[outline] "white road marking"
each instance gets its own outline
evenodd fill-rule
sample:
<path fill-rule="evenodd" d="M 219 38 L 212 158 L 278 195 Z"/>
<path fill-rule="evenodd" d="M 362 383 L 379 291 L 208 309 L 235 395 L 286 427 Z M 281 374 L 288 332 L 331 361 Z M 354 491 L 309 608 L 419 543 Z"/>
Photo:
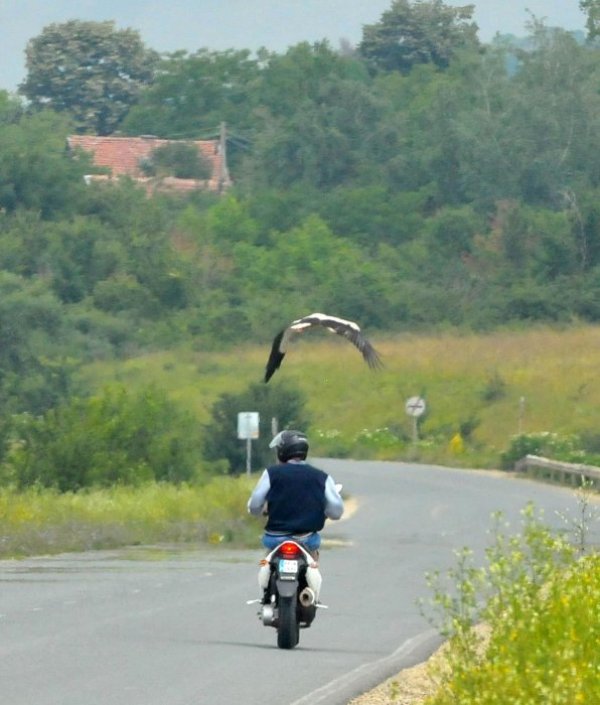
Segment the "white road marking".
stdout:
<path fill-rule="evenodd" d="M 355 684 L 364 681 L 366 676 L 387 666 L 393 667 L 394 663 L 399 663 L 416 649 L 430 640 L 438 633 L 434 630 L 429 630 L 407 640 L 391 654 L 376 661 L 364 664 L 293 702 L 289 705 L 316 705 L 323 703 L 334 702 L 334 696 L 339 694 L 340 690 L 350 687 Z"/>

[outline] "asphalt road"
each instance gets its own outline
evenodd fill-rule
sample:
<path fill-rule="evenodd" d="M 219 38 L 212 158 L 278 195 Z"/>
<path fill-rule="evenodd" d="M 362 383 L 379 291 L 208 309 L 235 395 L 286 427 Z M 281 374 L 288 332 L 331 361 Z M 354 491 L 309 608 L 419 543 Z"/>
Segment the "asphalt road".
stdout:
<path fill-rule="evenodd" d="M 390 463 L 326 460 L 321 463 L 359 504 L 352 517 L 326 526 L 321 561 L 324 582 L 321 598 L 330 608 L 319 613 L 311 629 L 301 631 L 299 647 L 292 651 L 277 650 L 275 629 L 264 627 L 246 600 L 258 596 L 256 576 L 260 548 L 255 551 L 141 548 L 0 562 L 0 705 L 315 705 L 340 705 L 404 667 L 425 659 L 438 643 L 438 638 L 417 607 L 417 598 L 429 596 L 424 574 L 456 565 L 453 550 L 467 545 L 479 552 L 489 542 L 490 514 L 500 510 L 518 531 L 520 512 L 530 500 L 544 510 L 548 521 L 557 521 L 555 511 L 577 506 L 572 491 L 497 474 Z"/>

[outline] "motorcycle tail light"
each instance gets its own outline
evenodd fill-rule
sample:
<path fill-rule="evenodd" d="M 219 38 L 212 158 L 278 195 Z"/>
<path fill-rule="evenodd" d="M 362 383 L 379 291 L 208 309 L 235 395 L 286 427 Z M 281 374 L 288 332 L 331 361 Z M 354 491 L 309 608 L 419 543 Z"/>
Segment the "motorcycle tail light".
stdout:
<path fill-rule="evenodd" d="M 292 557 L 298 555 L 300 552 L 298 545 L 292 542 L 284 542 L 279 548 L 279 552 L 286 558 Z"/>

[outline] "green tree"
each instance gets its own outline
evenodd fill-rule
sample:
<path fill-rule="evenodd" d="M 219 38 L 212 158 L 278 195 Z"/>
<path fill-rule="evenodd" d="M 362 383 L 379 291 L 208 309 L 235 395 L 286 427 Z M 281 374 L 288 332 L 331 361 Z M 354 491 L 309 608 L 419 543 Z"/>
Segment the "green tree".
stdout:
<path fill-rule="evenodd" d="M 446 198 L 452 192 L 456 201 L 479 204 L 480 208 L 493 210 L 496 200 L 520 197 L 520 170 L 524 146 L 515 129 L 519 121 L 518 116 L 512 114 L 512 107 L 516 98 L 515 84 L 507 74 L 507 55 L 504 48 L 489 48 L 483 54 L 461 53 L 445 73 L 446 83 L 439 88 L 444 101 L 434 98 L 429 119 L 436 125 L 442 125 L 450 143 L 454 146 L 454 173 L 443 169 L 443 160 L 438 163 L 444 176 Z M 438 133 L 432 140 L 435 149 L 440 151 L 444 142 Z"/>
<path fill-rule="evenodd" d="M 8 272 L 0 272 L 0 337 L 3 342 L 0 348 L 0 409 L 3 416 L 21 412 L 40 413 L 53 406 L 70 392 L 74 363 L 66 355 L 70 340 L 68 326 L 59 303 L 42 280 L 29 281 Z"/>
<path fill-rule="evenodd" d="M 10 124 L 18 121 L 18 119 L 24 114 L 24 108 L 20 101 L 16 97 L 11 95 L 6 91 L 0 89 L 0 125 Z"/>
<path fill-rule="evenodd" d="M 231 242 L 242 241 L 248 243 L 255 243 L 259 237 L 260 231 L 259 225 L 249 212 L 247 201 L 242 200 L 234 195 L 229 195 L 224 197 L 209 210 L 206 215 L 206 225 L 214 242 Z"/>
<path fill-rule="evenodd" d="M 431 258 L 439 262 L 440 257 L 444 259 L 463 257 L 471 251 L 474 236 L 483 229 L 484 224 L 470 206 L 464 206 L 460 208 L 443 208 L 427 220 L 425 227 L 425 237 L 431 253 Z"/>
<path fill-rule="evenodd" d="M 29 279 L 35 276 L 40 270 L 40 254 L 46 251 L 47 245 L 45 222 L 38 211 L 24 209 L 24 208 L 0 218 L 0 270 Z"/>
<path fill-rule="evenodd" d="M 196 423 L 190 414 L 183 411 L 160 390 L 150 386 L 135 394 L 128 393 L 124 388 L 106 389 L 99 395 L 86 399 L 74 398 L 38 418 L 24 417 L 17 422 L 13 432 L 15 442 L 6 460 L 10 475 L 20 488 L 36 484 L 55 487 L 61 491 L 73 491 L 92 486 L 109 486 L 116 483 L 137 484 L 148 480 L 178 482 L 194 480 L 199 466 L 200 452 Z"/>
<path fill-rule="evenodd" d="M 141 89 L 152 81 L 159 55 L 145 47 L 138 32 L 131 29 L 117 30 L 113 21 L 99 22 L 72 20 L 65 23 L 46 25 L 41 34 L 29 41 L 26 48 L 27 77 L 18 89 L 30 102 L 34 109 L 48 108 L 71 115 L 78 132 L 90 132 L 100 135 L 109 135 L 115 130 L 137 99 Z"/>
<path fill-rule="evenodd" d="M 369 78 L 363 64 L 355 59 L 341 56 L 332 51 L 326 42 L 314 44 L 303 43 L 291 48 L 284 56 L 272 57 L 263 71 L 257 92 L 264 108 L 260 113 L 261 122 L 257 125 L 251 155 L 242 174 L 244 180 L 260 186 L 286 189 L 299 182 L 309 184 L 318 189 L 328 188 L 354 180 L 367 180 L 377 159 L 376 148 L 384 148 L 374 137 L 378 134 L 374 128 L 380 120 L 381 105 L 371 90 Z"/>
<path fill-rule="evenodd" d="M 264 67 L 260 74 L 260 80 L 256 88 L 260 106 L 267 109 L 270 114 L 277 117 L 291 117 L 297 113 L 301 103 L 318 101 L 321 97 L 324 81 L 335 82 L 336 79 L 367 83 L 369 78 L 363 62 L 352 57 L 344 56 L 333 50 L 326 40 L 312 44 L 303 42 L 291 47 L 283 55 L 271 54 L 263 58 Z"/>
<path fill-rule="evenodd" d="M 418 0 L 412 3 L 408 0 L 393 0 L 391 8 L 383 13 L 379 22 L 364 26 L 362 40 L 359 46 L 360 54 L 377 68 L 388 71 L 397 70 L 404 72 L 410 71 L 413 66 L 422 63 L 432 63 L 440 68 L 446 68 L 457 50 L 478 45 L 477 32 L 477 25 L 471 21 L 474 10 L 474 5 L 455 7 L 446 5 L 440 0 Z"/>
<path fill-rule="evenodd" d="M 387 317 L 386 298 L 393 273 L 384 267 L 378 268 L 373 259 L 351 241 L 334 236 L 322 218 L 313 214 L 297 227 L 283 233 L 272 232 L 267 246 L 254 246 L 239 242 L 233 249 L 236 268 L 235 277 L 241 289 L 240 305 L 253 335 L 264 335 L 264 320 L 273 320 L 273 300 L 264 293 L 274 291 L 277 302 L 277 317 L 281 324 L 297 318 L 303 312 L 309 313 L 316 310 L 334 311 L 343 316 L 371 322 L 373 326 L 383 325 Z"/>
<path fill-rule="evenodd" d="M 304 399 L 298 390 L 279 386 L 268 386 L 261 383 L 255 383 L 239 394 L 224 394 L 214 404 L 211 411 L 211 420 L 204 428 L 204 457 L 210 461 L 225 461 L 228 474 L 242 474 L 246 469 L 246 443 L 237 438 L 237 416 L 239 412 L 250 411 L 258 411 L 260 422 L 259 437 L 252 445 L 253 469 L 263 468 L 274 462 L 274 452 L 268 448 L 271 437 L 271 422 L 273 418 L 277 419 L 279 429 L 288 428 L 297 428 L 306 432 L 309 425 L 309 419 L 304 407 Z"/>
<path fill-rule="evenodd" d="M 579 8 L 586 14 L 586 26 L 588 39 L 591 40 L 600 35 L 600 2 L 597 0 L 579 0 Z"/>
<path fill-rule="evenodd" d="M 532 22 L 527 50 L 510 49 L 518 55 L 518 64 L 513 75 L 507 73 L 507 47 L 497 47 L 490 51 L 470 71 L 470 104 L 464 102 L 453 122 L 460 155 L 459 176 L 463 184 L 463 198 L 493 206 L 494 202 L 504 199 L 516 199 L 553 208 L 571 207 L 573 201 L 570 194 L 579 192 L 583 184 L 597 185 L 600 168 L 598 157 L 598 112 L 600 108 L 597 91 L 598 69 L 596 52 L 579 45 L 570 33 L 545 27 L 541 22 Z"/>
<path fill-rule="evenodd" d="M 84 206 L 86 213 L 101 221 L 100 227 L 91 220 L 90 232 L 81 236 L 82 241 L 87 243 L 80 246 L 67 228 L 62 227 L 65 248 L 77 254 L 78 263 L 84 263 L 89 252 L 93 256 L 88 262 L 88 293 L 104 276 L 110 278 L 118 274 L 113 292 L 123 283 L 128 290 L 132 276 L 144 291 L 130 299 L 140 302 L 145 296 L 145 304 L 142 311 L 137 311 L 136 315 L 155 317 L 170 310 L 184 307 L 186 303 L 183 281 L 185 259 L 169 236 L 174 227 L 181 204 L 177 199 L 157 197 L 149 200 L 142 190 L 125 183 L 121 186 L 106 188 L 102 186 L 90 188 Z M 57 247 L 52 254 L 59 260 L 61 247 Z"/>
<path fill-rule="evenodd" d="M 520 170 L 520 186 L 522 197 L 529 202 L 556 205 L 563 201 L 565 189 L 572 187 L 583 178 L 597 185 L 600 168 L 598 153 L 600 146 L 598 137 L 600 101 L 595 85 L 600 77 L 596 52 L 580 46 L 571 34 L 565 31 L 550 29 L 537 22 L 532 25 L 533 51 L 520 53 L 521 67 L 514 79 L 515 94 L 512 101 L 507 124 L 513 133 L 512 163 Z"/>
<path fill-rule="evenodd" d="M 213 171 L 211 165 L 200 153 L 196 145 L 192 143 L 176 142 L 178 143 L 167 144 L 157 148 L 152 152 L 148 160 L 141 165 L 143 173 L 148 176 L 171 176 L 182 179 L 208 179 Z"/>
<path fill-rule="evenodd" d="M 298 182 L 285 189 L 275 188 L 263 188 L 257 185 L 247 195 L 247 207 L 249 213 L 265 234 L 275 231 L 285 232 L 290 229 L 320 208 L 320 204 L 324 194 L 307 182 Z"/>
<path fill-rule="evenodd" d="M 48 110 L 7 124 L 0 123 L 0 208 L 10 213 L 20 208 L 40 211 L 44 218 L 61 213 L 75 212 L 85 189 L 83 177 L 89 167 L 87 159 L 75 160 L 71 159 L 65 148 L 68 131 L 65 119 Z"/>
<path fill-rule="evenodd" d="M 181 51 L 170 55 L 162 60 L 152 85 L 146 88 L 123 122 L 122 129 L 126 134 L 153 134 L 162 137 L 213 137 L 221 122 L 226 122 L 229 129 L 235 132 L 246 131 L 253 123 L 252 113 L 255 102 L 255 85 L 259 72 L 258 62 L 250 57 L 250 51 L 234 51 L 214 52 L 203 48 L 192 54 Z"/>
<path fill-rule="evenodd" d="M 336 236 L 350 239 L 371 251 L 375 250 L 383 242 L 397 244 L 414 239 L 423 228 L 424 212 L 428 198 L 427 190 L 414 192 L 391 189 L 383 185 L 367 185 L 358 187 L 344 186 L 338 187 L 327 194 L 319 208 L 319 212 Z"/>
<path fill-rule="evenodd" d="M 400 190 L 427 193 L 430 201 L 425 207 L 430 211 L 437 206 L 448 204 L 457 204 L 463 201 L 463 184 L 460 178 L 461 153 L 459 137 L 457 132 L 458 116 L 470 102 L 469 88 L 462 62 L 457 58 L 446 71 L 441 72 L 431 63 L 417 65 L 405 76 L 396 73 L 378 77 L 377 90 L 387 96 L 390 106 L 386 112 L 384 130 L 393 134 L 393 143 L 388 153 L 382 160 L 383 169 L 390 183 Z"/>

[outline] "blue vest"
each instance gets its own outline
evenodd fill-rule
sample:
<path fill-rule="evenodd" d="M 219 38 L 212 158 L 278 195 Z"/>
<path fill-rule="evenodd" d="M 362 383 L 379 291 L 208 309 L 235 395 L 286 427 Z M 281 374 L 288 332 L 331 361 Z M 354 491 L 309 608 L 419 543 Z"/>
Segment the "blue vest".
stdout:
<path fill-rule="evenodd" d="M 268 468 L 270 487 L 267 497 L 268 509 L 268 520 L 264 530 L 275 533 L 298 534 L 318 531 L 323 528 L 325 521 L 325 486 L 327 479 L 326 473 L 306 463 L 297 463 L 293 463 L 275 465 Z"/>

